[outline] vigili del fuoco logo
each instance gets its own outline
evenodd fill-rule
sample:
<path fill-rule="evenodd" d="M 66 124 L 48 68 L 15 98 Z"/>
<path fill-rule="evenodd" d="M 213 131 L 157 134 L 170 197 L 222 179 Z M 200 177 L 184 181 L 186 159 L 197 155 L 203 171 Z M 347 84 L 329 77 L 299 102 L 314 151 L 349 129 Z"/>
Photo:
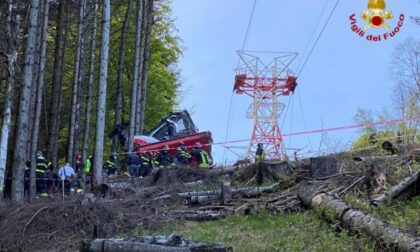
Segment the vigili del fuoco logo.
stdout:
<path fill-rule="evenodd" d="M 360 17 L 354 13 L 350 16 L 351 30 L 359 36 L 368 40 L 369 41 L 375 41 L 375 42 L 387 40 L 397 35 L 404 23 L 404 14 L 400 14 L 397 18 L 393 16 L 392 11 L 386 9 L 386 4 L 384 0 L 368 0 L 368 9 L 361 12 L 360 18 L 364 21 L 365 24 L 359 26 L 357 18 Z"/>

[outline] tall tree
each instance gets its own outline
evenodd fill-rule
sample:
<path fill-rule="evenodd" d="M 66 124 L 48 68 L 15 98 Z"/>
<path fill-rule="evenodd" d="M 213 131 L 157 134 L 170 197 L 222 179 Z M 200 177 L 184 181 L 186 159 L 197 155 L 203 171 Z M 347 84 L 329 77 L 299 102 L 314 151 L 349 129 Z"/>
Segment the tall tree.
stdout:
<path fill-rule="evenodd" d="M 133 148 L 133 140 L 136 128 L 137 104 L 137 89 L 139 85 L 139 74 L 141 50 L 142 30 L 142 17 L 143 9 L 142 11 L 143 4 L 143 0 L 137 0 L 137 10 L 136 33 L 135 57 L 134 65 L 131 96 L 130 117 L 129 135 L 128 142 L 128 151 L 131 152 Z"/>
<path fill-rule="evenodd" d="M 24 190 L 23 184 L 24 178 L 24 170 L 26 159 L 26 154 L 28 134 L 29 108 L 29 103 L 33 72 L 34 49 L 37 25 L 39 0 L 30 0 L 29 25 L 25 53 L 23 73 L 22 79 L 23 78 L 19 104 L 19 114 L 17 120 L 17 124 L 15 144 L 13 159 L 14 160 L 13 167 L 12 188 L 12 192 L 11 196 L 13 201 L 19 203 L 23 202 Z"/>
<path fill-rule="evenodd" d="M 141 87 L 143 75 L 144 58 L 145 48 L 146 38 L 145 40 L 146 34 L 147 17 L 149 8 L 148 6 L 149 0 L 142 0 L 142 7 L 143 5 L 142 14 L 141 35 L 140 56 L 138 78 L 137 86 L 136 109 L 136 117 L 135 130 L 135 134 L 139 135 L 143 132 L 140 131 L 140 125 L 139 121 L 141 117 L 140 112 L 141 114 L 141 101 L 143 95 L 145 95 L 141 93 L 142 89 Z"/>
<path fill-rule="evenodd" d="M 31 168 L 32 166 L 31 173 L 35 173 L 36 159 L 36 155 L 39 137 L 39 128 L 41 113 L 42 106 L 43 102 L 42 102 L 44 91 L 44 82 L 45 68 L 46 52 L 47 46 L 46 39 L 48 30 L 48 26 L 49 4 L 50 6 L 49 0 L 44 0 L 42 15 L 43 15 L 42 21 L 42 25 L 40 37 L 41 37 L 40 44 L 40 49 L 39 65 L 37 69 L 39 71 L 38 76 L 37 82 L 36 97 L 35 112 L 33 124 L 33 129 L 31 141 Z M 36 188 L 33 182 L 29 192 L 33 196 L 36 192 Z"/>
<path fill-rule="evenodd" d="M 121 116 L 123 104 L 122 105 L 123 99 L 123 74 L 125 58 L 127 34 L 129 22 L 132 10 L 132 0 L 128 0 L 128 5 L 126 10 L 125 17 L 122 27 L 121 32 L 120 42 L 119 55 L 118 67 L 117 76 L 117 93 L 115 105 L 115 110 L 114 127 L 121 124 L 122 121 Z M 117 152 L 118 141 L 118 137 L 114 136 L 112 140 L 112 152 L 115 153 Z"/>
<path fill-rule="evenodd" d="M 7 162 L 7 156 L 9 140 L 9 132 L 11 127 L 12 109 L 14 95 L 15 77 L 15 66 L 18 54 L 18 44 L 17 33 L 19 29 L 19 25 L 13 17 L 13 0 L 7 0 L 7 19 L 5 28 L 7 37 L 7 78 L 8 82 L 7 93 L 5 100 L 1 133 L 0 144 L 0 202 L 3 197 L 3 187 L 5 175 L 6 166 Z"/>
<path fill-rule="evenodd" d="M 146 17 L 145 24 L 146 22 L 145 29 L 145 36 L 144 51 L 143 56 L 144 56 L 141 82 L 140 87 L 140 98 L 139 105 L 140 111 L 138 112 L 139 118 L 138 117 L 139 130 L 140 134 L 144 134 L 144 132 L 146 105 L 148 73 L 150 61 L 151 47 L 151 35 L 153 23 L 153 19 L 154 1 L 152 0 L 148 0 L 147 7 L 148 9 L 145 16 Z"/>
<path fill-rule="evenodd" d="M 76 115 L 77 117 L 78 97 L 78 92 L 80 81 L 80 71 L 82 48 L 84 36 L 83 32 L 84 28 L 84 21 L 86 6 L 86 0 L 79 0 L 79 10 L 78 31 L 76 47 L 76 51 L 74 67 L 73 81 L 72 96 L 71 110 L 69 130 L 68 139 L 68 152 L 67 159 L 74 167 L 75 159 L 75 155 L 74 151 L 75 147 L 75 132 L 77 126 L 78 128 L 77 121 Z"/>
<path fill-rule="evenodd" d="M 96 186 L 102 183 L 102 164 L 104 143 L 105 118 L 107 85 L 108 69 L 109 38 L 110 34 L 110 10 L 111 12 L 110 0 L 104 0 L 103 3 L 102 28 L 101 41 L 101 48 L 99 78 L 98 92 L 97 115 L 96 128 L 95 145 L 94 164 L 94 168 L 93 181 Z"/>
<path fill-rule="evenodd" d="M 85 118 L 85 123 L 83 139 L 82 156 L 82 163 L 86 165 L 86 161 L 88 158 L 88 145 L 90 133 L 91 109 L 92 96 L 93 90 L 93 86 L 95 71 L 95 57 L 96 45 L 97 23 L 98 1 L 99 0 L 95 0 L 93 8 L 93 17 L 92 28 L 91 41 L 90 56 L 89 77 L 87 91 L 86 99 Z M 85 178 L 85 169 L 82 169 L 83 173 L 83 178 Z M 87 190 L 83 190 L 84 192 Z"/>
<path fill-rule="evenodd" d="M 41 50 L 41 35 L 42 31 L 43 19 L 44 6 L 45 0 L 40 0 L 39 3 L 38 9 L 37 26 L 35 44 L 34 60 L 33 73 L 31 89 L 31 97 L 29 109 L 29 126 L 28 135 L 31 140 L 33 137 L 35 116 L 36 110 L 37 92 L 39 73 L 39 66 Z M 32 150 L 32 144 L 29 144 L 29 148 L 27 148 L 27 159 L 31 160 Z M 34 175 L 36 173 L 33 171 Z"/>
<path fill-rule="evenodd" d="M 51 160 L 53 166 L 57 168 L 57 144 L 59 132 L 60 117 L 61 99 L 63 78 L 64 66 L 65 47 L 66 47 L 68 24 L 66 12 L 67 0 L 61 0 L 58 6 L 57 17 L 56 16 L 57 21 L 55 38 L 54 63 L 52 82 L 52 86 L 51 95 L 52 98 L 50 107 L 51 111 L 48 142 L 48 155 Z"/>

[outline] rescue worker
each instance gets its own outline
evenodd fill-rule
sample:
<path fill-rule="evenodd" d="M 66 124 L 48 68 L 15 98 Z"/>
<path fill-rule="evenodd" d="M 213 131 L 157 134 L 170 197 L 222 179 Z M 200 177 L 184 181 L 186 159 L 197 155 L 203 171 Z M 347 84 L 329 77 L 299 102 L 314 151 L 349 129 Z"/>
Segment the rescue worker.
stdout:
<path fill-rule="evenodd" d="M 93 169 L 93 156 L 91 155 L 86 159 L 85 164 L 85 168 L 84 166 L 85 172 L 85 185 L 90 184 L 91 176 Z"/>
<path fill-rule="evenodd" d="M 138 176 L 140 176 L 145 177 L 150 175 L 153 168 L 152 169 L 151 159 L 147 153 L 143 152 L 140 155 L 140 164 Z"/>
<path fill-rule="evenodd" d="M 103 167 L 105 171 L 108 176 L 112 174 L 113 176 L 117 170 L 115 162 L 115 157 L 114 155 L 110 155 L 108 160 L 106 162 Z"/>
<path fill-rule="evenodd" d="M 182 142 L 180 142 L 180 144 L 178 148 L 177 149 L 176 159 L 177 163 L 179 166 L 184 168 L 188 166 L 191 158 L 191 155 L 187 150 L 184 143 Z"/>
<path fill-rule="evenodd" d="M 168 145 L 164 145 L 163 149 L 161 151 L 159 156 L 158 157 L 158 161 L 161 168 L 166 167 L 172 166 L 173 164 L 173 159 L 169 154 L 169 149 Z"/>
<path fill-rule="evenodd" d="M 43 156 L 42 152 L 38 151 L 36 155 L 37 155 L 36 162 L 36 171 L 35 169 L 36 175 L 36 188 L 37 194 L 41 194 L 43 196 L 47 196 L 47 174 L 48 170 L 51 165 L 51 163 L 46 160 Z"/>
<path fill-rule="evenodd" d="M 194 146 L 194 150 L 190 153 L 191 156 L 196 158 L 198 168 L 209 168 L 210 164 L 212 161 L 208 153 L 204 150 L 203 150 L 201 145 L 198 141 Z"/>
<path fill-rule="evenodd" d="M 128 153 L 126 157 L 126 164 L 128 171 L 131 176 L 139 176 L 139 171 L 140 159 L 136 152 L 130 152 L 132 153 Z"/>
<path fill-rule="evenodd" d="M 158 152 L 153 151 L 150 156 L 151 156 L 151 161 L 152 169 L 157 168 L 158 168 L 160 164 L 159 163 L 159 156 L 160 156 Z"/>
<path fill-rule="evenodd" d="M 73 168 L 71 167 L 69 163 L 66 163 L 64 166 L 59 169 L 58 175 L 60 178 L 60 179 L 64 185 L 64 190 L 67 195 L 71 193 L 70 192 L 72 185 L 72 181 L 75 177 L 75 172 Z"/>
<path fill-rule="evenodd" d="M 265 158 L 265 153 L 263 148 L 263 144 L 258 142 L 257 147 L 255 158 L 255 162 L 260 162 L 264 160 Z"/>
<path fill-rule="evenodd" d="M 369 137 L 369 142 L 371 145 L 375 145 L 377 143 L 376 134 L 374 131 Z"/>

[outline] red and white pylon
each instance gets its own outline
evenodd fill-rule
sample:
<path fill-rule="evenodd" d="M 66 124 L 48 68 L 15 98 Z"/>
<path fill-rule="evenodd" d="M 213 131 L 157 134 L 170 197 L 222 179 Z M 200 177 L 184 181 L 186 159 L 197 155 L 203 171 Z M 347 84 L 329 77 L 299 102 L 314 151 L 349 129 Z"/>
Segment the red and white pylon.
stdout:
<path fill-rule="evenodd" d="M 252 160 L 255 156 L 256 147 L 258 143 L 263 143 L 267 159 L 287 159 L 286 151 L 284 145 L 280 127 L 278 122 L 281 115 L 285 108 L 285 105 L 279 101 L 279 97 L 292 95 L 297 85 L 296 81 L 297 79 L 289 69 L 290 65 L 297 56 L 297 53 L 292 52 L 284 53 L 239 51 L 240 63 L 236 72 L 234 90 L 237 94 L 245 94 L 253 98 L 253 103 L 251 104 L 247 113 L 247 117 L 253 120 L 253 129 L 250 142 L 248 147 L 247 158 Z"/>

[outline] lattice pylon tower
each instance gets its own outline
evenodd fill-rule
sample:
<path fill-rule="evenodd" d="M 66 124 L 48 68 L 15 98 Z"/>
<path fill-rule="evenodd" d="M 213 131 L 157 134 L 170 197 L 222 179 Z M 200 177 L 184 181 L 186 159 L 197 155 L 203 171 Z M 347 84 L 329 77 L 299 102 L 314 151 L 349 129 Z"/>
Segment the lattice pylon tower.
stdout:
<path fill-rule="evenodd" d="M 279 119 L 286 106 L 278 100 L 283 96 L 288 96 L 293 93 L 297 85 L 296 81 L 297 79 L 289 69 L 291 64 L 298 55 L 294 52 L 262 52 L 238 51 L 240 63 L 236 71 L 234 90 L 237 94 L 245 94 L 251 97 L 253 101 L 248 110 L 246 117 L 253 120 L 253 128 L 251 138 L 247 152 L 247 158 L 253 160 L 258 143 L 262 143 L 264 147 L 267 159 L 287 159 L 287 155 L 283 140 L 279 123 Z"/>

